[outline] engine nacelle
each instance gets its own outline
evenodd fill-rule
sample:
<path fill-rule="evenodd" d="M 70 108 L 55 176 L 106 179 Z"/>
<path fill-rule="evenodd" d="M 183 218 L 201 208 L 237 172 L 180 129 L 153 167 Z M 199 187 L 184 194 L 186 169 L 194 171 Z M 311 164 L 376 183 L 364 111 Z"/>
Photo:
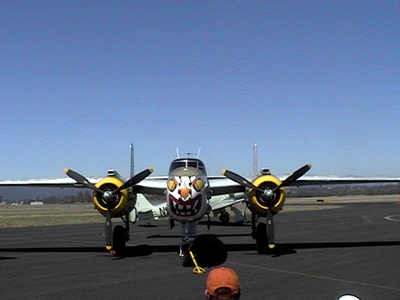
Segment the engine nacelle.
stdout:
<path fill-rule="evenodd" d="M 276 213 L 280 210 L 283 205 L 285 201 L 285 190 L 282 186 L 274 192 L 273 198 L 267 201 L 261 197 L 261 192 L 253 189 L 250 189 L 248 193 L 248 197 L 251 211 L 252 210 L 255 212 L 262 213 L 266 213 L 270 209 Z M 254 179 L 253 184 L 260 189 L 264 189 L 268 188 L 272 190 L 281 184 L 281 181 L 277 177 L 270 175 L 262 175 Z"/>
<path fill-rule="evenodd" d="M 115 200 L 110 204 L 107 204 L 103 199 L 101 194 L 97 192 L 94 192 L 93 197 L 93 203 L 98 211 L 105 216 L 108 209 L 108 205 L 110 206 L 110 212 L 112 217 L 118 217 L 123 215 L 127 213 L 133 209 L 135 202 L 131 201 L 130 192 L 128 189 L 124 189 L 115 194 Z M 109 176 L 102 179 L 94 186 L 103 191 L 115 191 L 125 182 L 121 179 L 113 176 Z"/>

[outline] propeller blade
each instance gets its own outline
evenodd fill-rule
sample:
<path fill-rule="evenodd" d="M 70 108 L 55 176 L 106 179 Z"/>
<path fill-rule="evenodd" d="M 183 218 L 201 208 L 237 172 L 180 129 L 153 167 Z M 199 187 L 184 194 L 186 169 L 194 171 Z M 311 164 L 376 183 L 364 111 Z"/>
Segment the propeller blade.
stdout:
<path fill-rule="evenodd" d="M 122 185 L 116 190 L 113 192 L 115 193 L 127 188 L 128 188 L 138 183 L 150 175 L 153 171 L 152 167 L 147 169 L 137 174 L 131 178 Z"/>
<path fill-rule="evenodd" d="M 81 184 L 85 187 L 89 188 L 99 193 L 103 194 L 104 192 L 91 183 L 90 183 L 88 179 L 82 175 L 70 169 L 66 168 L 65 170 L 64 168 L 64 173 L 76 181 L 77 181 L 77 183 Z"/>
<path fill-rule="evenodd" d="M 248 188 L 253 189 L 258 191 L 263 192 L 263 190 L 258 188 L 249 181 L 243 177 L 233 172 L 224 169 L 224 170 L 221 171 L 221 173 L 231 180 L 236 182 L 241 185 Z"/>
<path fill-rule="evenodd" d="M 285 186 L 295 181 L 305 174 L 305 173 L 309 171 L 311 167 L 311 164 L 308 164 L 302 167 L 297 170 L 284 180 L 282 182 L 281 186 Z"/>
<path fill-rule="evenodd" d="M 106 248 L 108 251 L 112 250 L 112 227 L 111 214 L 109 209 L 108 208 L 106 216 L 105 231 L 105 238 Z"/>

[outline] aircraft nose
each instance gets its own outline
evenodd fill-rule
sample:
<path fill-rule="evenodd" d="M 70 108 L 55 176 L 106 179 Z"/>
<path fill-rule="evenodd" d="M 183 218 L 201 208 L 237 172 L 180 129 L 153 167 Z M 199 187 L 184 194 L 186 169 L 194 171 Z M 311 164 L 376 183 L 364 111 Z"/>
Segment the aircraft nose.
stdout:
<path fill-rule="evenodd" d="M 188 198 L 191 193 L 191 190 L 189 188 L 185 187 L 184 187 L 178 191 L 179 195 L 184 199 Z"/>

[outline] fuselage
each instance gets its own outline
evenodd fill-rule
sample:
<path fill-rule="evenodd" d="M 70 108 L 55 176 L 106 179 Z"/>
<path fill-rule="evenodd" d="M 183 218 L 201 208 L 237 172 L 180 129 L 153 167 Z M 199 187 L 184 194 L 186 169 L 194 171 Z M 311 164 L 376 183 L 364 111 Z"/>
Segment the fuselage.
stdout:
<path fill-rule="evenodd" d="M 209 186 L 205 166 L 201 160 L 192 158 L 182 158 L 172 161 L 169 171 L 166 196 L 167 208 L 170 217 L 179 222 L 187 222 L 199 220 L 207 213 L 207 204 L 208 200 L 211 196 L 211 190 Z"/>

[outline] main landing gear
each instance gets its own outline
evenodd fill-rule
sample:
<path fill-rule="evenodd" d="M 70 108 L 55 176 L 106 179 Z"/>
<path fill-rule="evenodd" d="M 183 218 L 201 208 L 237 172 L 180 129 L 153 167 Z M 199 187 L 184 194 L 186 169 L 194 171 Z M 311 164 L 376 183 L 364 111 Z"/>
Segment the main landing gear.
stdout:
<path fill-rule="evenodd" d="M 125 254 L 126 246 L 126 242 L 130 240 L 129 231 L 129 214 L 126 214 L 124 218 L 121 219 L 125 222 L 125 227 L 121 225 L 119 225 L 115 226 L 113 230 L 112 243 L 112 247 L 109 253 L 115 256 L 124 256 Z"/>
<path fill-rule="evenodd" d="M 266 215 L 266 223 L 260 223 L 255 225 L 256 216 L 252 213 L 252 235 L 256 242 L 256 249 L 259 254 L 265 254 L 267 253 L 276 247 L 275 243 L 274 224 L 273 215 L 277 213 L 270 210 L 269 208 Z"/>

